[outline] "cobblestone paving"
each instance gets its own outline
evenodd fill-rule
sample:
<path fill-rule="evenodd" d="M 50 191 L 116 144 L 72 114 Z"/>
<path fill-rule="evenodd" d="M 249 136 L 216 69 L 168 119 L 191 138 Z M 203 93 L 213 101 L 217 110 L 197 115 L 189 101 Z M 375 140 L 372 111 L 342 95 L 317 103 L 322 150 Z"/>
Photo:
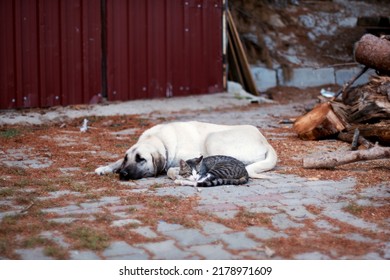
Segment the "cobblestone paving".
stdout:
<path fill-rule="evenodd" d="M 389 181 L 359 191 L 355 190 L 356 180 L 351 176 L 338 181 L 321 180 L 280 173 L 276 171 L 267 173 L 271 179 L 263 180 L 250 180 L 247 185 L 204 188 L 199 191 L 192 187 L 175 186 L 166 177 L 151 178 L 128 182 L 117 182 L 122 187 L 116 192 L 94 198 L 87 198 L 81 191 L 73 190 L 50 191 L 44 196 L 39 197 L 39 201 L 48 202 L 41 212 L 49 221 L 56 225 L 63 225 L 64 231 L 45 229 L 36 237 L 47 241 L 58 249 L 62 250 L 67 258 L 76 260 L 91 259 L 281 259 L 283 255 L 273 248 L 271 243 L 291 238 L 318 241 L 317 236 L 372 245 L 370 250 L 361 254 L 342 253 L 342 250 L 319 251 L 308 245 L 307 251 L 291 255 L 291 259 L 390 259 L 390 217 L 378 223 L 368 222 L 346 210 L 350 205 L 379 207 L 387 204 L 390 198 Z M 137 194 L 143 194 L 154 197 L 173 197 L 179 199 L 192 198 L 197 200 L 196 208 L 190 214 L 198 213 L 211 218 L 202 220 L 195 226 L 188 226 L 170 221 L 161 220 L 154 226 L 138 218 L 134 213 L 148 207 L 142 202 L 123 200 L 123 196 L 131 197 Z M 70 244 L 65 234 L 66 227 L 78 222 L 88 222 L 111 216 L 107 221 L 109 229 L 126 229 L 128 233 L 140 238 L 140 242 L 133 242 L 119 236 L 116 240 L 99 240 L 107 245 L 93 249 L 86 249 Z M 276 109 L 271 106 L 261 110 L 255 110 L 243 112 L 211 113 L 201 115 L 198 119 L 211 122 L 242 123 L 249 122 L 263 128 L 272 125 L 278 125 L 269 117 L 270 111 L 275 116 L 291 113 L 291 106 L 280 106 Z M 43 168 L 51 164 L 50 160 L 36 157 L 35 162 L 29 160 L 27 151 L 15 151 L 12 158 L 6 158 L 5 154 L 0 154 L 0 158 L 7 165 L 18 164 L 33 168 Z M 14 247 L 13 252 L 20 259 L 53 259 L 44 245 Z M 263 216 L 266 220 L 264 224 L 255 223 L 233 228 L 226 221 L 239 217 Z M 0 198 L 0 206 L 6 206 L 7 210 L 0 212 L 0 221 L 22 212 L 23 207 L 15 205 L 9 200 Z M 76 167 L 70 166 L 60 170 L 63 174 L 70 177 L 80 169 Z M 177 114 L 177 118 L 185 120 L 195 118 L 196 113 Z M 55 200 L 66 197 L 66 205 L 56 205 Z M 287 135 L 268 134 L 272 137 L 282 139 Z M 184 218 L 191 224 L 192 217 L 183 213 Z M 348 227 L 348 233 L 340 231 L 340 227 Z M 57 138 L 53 140 L 62 143 L 64 139 Z M 309 206 L 315 206 L 315 211 L 309 211 Z M 375 238 L 382 233 L 386 238 Z M 118 180 L 111 176 L 108 180 Z M 98 186 L 93 192 L 99 192 Z"/>
<path fill-rule="evenodd" d="M 242 208 L 249 212 L 271 214 L 273 230 L 259 226 L 250 226 L 240 231 L 234 230 L 220 223 L 207 221 L 201 222 L 201 228 L 187 228 L 182 225 L 160 221 L 156 230 L 144 225 L 141 221 L 129 217 L 122 209 L 130 206 L 123 204 L 117 196 L 106 196 L 99 199 L 75 204 L 70 200 L 68 206 L 45 208 L 42 212 L 55 214 L 56 218 L 50 220 L 56 223 L 70 224 L 79 219 L 95 219 L 92 214 L 109 212 L 117 218 L 111 222 L 111 227 L 120 227 L 131 224 L 135 227 L 131 230 L 151 240 L 155 239 L 164 241 L 148 242 L 131 245 L 123 241 L 114 241 L 100 253 L 88 250 L 72 250 L 61 233 L 56 231 L 42 231 L 40 237 L 48 239 L 70 252 L 70 259 L 207 259 L 278 258 L 274 253 L 267 253 L 264 241 L 274 238 L 286 238 L 290 235 L 285 231 L 292 228 L 304 227 L 307 220 L 313 220 L 316 228 L 316 232 L 303 232 L 304 235 L 314 235 L 319 232 L 337 236 L 338 227 L 326 221 L 327 217 L 360 229 L 378 232 L 382 231 L 389 234 L 389 224 L 379 225 L 367 222 L 343 210 L 351 200 L 360 205 L 372 205 L 377 198 L 390 197 L 389 191 L 382 186 L 374 186 L 369 192 L 353 193 L 354 180 L 349 178 L 339 182 L 329 181 L 308 181 L 297 176 L 268 173 L 272 177 L 268 180 L 251 180 L 247 186 L 225 186 L 203 189 L 199 192 L 192 187 L 178 186 L 171 186 L 167 179 L 159 178 L 158 183 L 167 186 L 151 190 L 145 186 L 156 183 L 156 179 L 143 179 L 139 190 L 134 188 L 134 192 L 141 190 L 152 193 L 157 196 L 199 197 L 197 211 L 210 213 L 223 219 L 234 217 Z M 381 250 L 360 256 L 333 256 L 314 251 L 296 255 L 292 258 L 299 259 L 327 259 L 336 258 L 385 259 L 390 256 L 390 243 L 370 238 L 358 233 L 349 233 L 342 237 L 350 240 L 367 243 L 380 243 Z M 16 249 L 15 252 L 23 259 L 51 259 L 44 254 L 43 247 L 28 249 Z M 316 215 L 308 212 L 304 205 L 324 205 L 323 210 Z M 49 199 L 54 196 L 70 194 L 66 192 L 60 192 L 41 199 Z M 2 217 L 9 215 L 13 213 L 2 213 Z"/>

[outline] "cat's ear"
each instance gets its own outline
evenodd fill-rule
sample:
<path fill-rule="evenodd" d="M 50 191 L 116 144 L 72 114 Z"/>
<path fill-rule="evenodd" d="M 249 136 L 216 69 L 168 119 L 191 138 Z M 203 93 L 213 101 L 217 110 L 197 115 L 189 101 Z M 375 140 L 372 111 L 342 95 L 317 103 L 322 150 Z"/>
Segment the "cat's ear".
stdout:
<path fill-rule="evenodd" d="M 202 162 L 203 158 L 202 154 L 200 157 L 196 159 L 196 164 L 198 164 Z"/>

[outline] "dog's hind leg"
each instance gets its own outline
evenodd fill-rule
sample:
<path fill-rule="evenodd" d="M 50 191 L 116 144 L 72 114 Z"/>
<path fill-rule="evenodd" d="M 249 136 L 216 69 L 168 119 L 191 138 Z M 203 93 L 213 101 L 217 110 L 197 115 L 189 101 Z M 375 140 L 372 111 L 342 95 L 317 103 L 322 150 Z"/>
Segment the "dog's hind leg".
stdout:
<path fill-rule="evenodd" d="M 124 159 L 121 159 L 111 164 L 105 166 L 97 167 L 99 168 L 95 169 L 95 173 L 99 175 L 102 175 L 110 173 L 116 173 L 121 166 L 122 166 L 123 160 Z"/>
<path fill-rule="evenodd" d="M 265 159 L 260 161 L 255 162 L 246 166 L 246 169 L 250 178 L 259 179 L 269 179 L 270 177 L 266 175 L 260 174 L 261 173 L 267 171 L 268 171 L 274 168 L 277 162 L 277 155 L 274 149 L 273 149 L 270 145 Z"/>

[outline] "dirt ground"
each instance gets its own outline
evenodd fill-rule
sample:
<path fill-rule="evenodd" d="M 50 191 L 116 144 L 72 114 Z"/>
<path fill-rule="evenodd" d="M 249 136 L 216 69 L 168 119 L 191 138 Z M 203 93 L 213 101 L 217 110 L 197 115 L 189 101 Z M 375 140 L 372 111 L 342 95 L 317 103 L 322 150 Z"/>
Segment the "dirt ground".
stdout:
<path fill-rule="evenodd" d="M 109 226 L 116 219 L 110 212 L 93 214 L 95 219 L 89 220 L 81 219 L 69 224 L 50 222 L 57 215 L 43 210 L 47 208 L 66 206 L 70 201 L 81 204 L 86 201 L 96 201 L 105 196 L 120 195 L 122 203 L 129 205 L 144 205 L 138 209 L 130 206 L 123 210 L 152 229 L 156 229 L 160 221 L 182 225 L 186 228 L 200 228 L 200 221 L 217 222 L 238 231 L 250 226 L 263 226 L 275 231 L 269 215 L 265 213 L 251 213 L 243 209 L 232 218 L 222 219 L 211 214 L 196 210 L 199 203 L 197 198 L 192 196 L 179 198 L 171 196 L 156 196 L 149 192 L 127 193 L 129 186 L 120 184 L 116 175 L 98 176 L 93 172 L 96 167 L 120 158 L 128 147 L 134 143 L 143 131 L 159 123 L 181 119 L 197 119 L 210 111 L 200 111 L 182 112 L 163 116 L 159 114 L 88 117 L 90 128 L 86 133 L 80 133 L 81 118 L 39 125 L 3 125 L 0 129 L 0 212 L 14 214 L 1 216 L 0 227 L 0 258 L 18 259 L 15 248 L 33 248 L 43 245 L 46 254 L 53 258 L 64 259 L 69 258 L 69 252 L 51 240 L 39 237 L 40 233 L 46 231 L 61 232 L 67 242 L 74 249 L 89 248 L 99 253 L 111 240 L 124 240 L 130 245 L 151 240 L 129 230 L 135 225 L 120 228 Z M 261 131 L 267 136 L 279 155 L 279 161 L 275 172 L 281 174 L 292 174 L 305 178 L 310 181 L 327 180 L 337 181 L 350 177 L 356 178 L 355 192 L 381 184 L 389 191 L 390 173 L 390 160 L 380 160 L 346 165 L 333 170 L 313 170 L 303 169 L 301 162 L 303 157 L 317 152 L 332 151 L 348 148 L 348 144 L 333 140 L 307 142 L 298 139 L 291 129 L 291 124 L 281 124 L 280 120 L 288 120 L 297 116 L 297 112 L 304 112 L 305 107 L 316 102 L 313 98 L 319 89 L 307 90 L 287 89 L 275 89 L 270 94 L 278 102 L 274 104 L 249 104 L 242 107 L 220 109 L 220 113 L 233 113 L 238 116 L 245 112 L 260 112 L 265 110 L 277 112 L 279 107 L 294 108 L 291 112 L 286 111 L 266 117 L 271 121 L 261 124 Z M 338 228 L 336 237 L 319 233 L 305 238 L 303 232 L 316 232 L 313 221 L 307 220 L 305 226 L 287 230 L 289 237 L 281 237 L 269 239 L 266 245 L 274 250 L 280 258 L 291 258 L 295 255 L 313 249 L 326 254 L 332 251 L 341 252 L 355 257 L 372 251 L 378 244 L 353 241 L 343 238 L 343 234 L 354 232 L 384 242 L 389 242 L 389 233 L 363 230 L 325 217 L 321 217 Z M 378 206 L 367 206 L 351 203 L 343 210 L 363 220 L 389 229 L 390 213 L 389 196 L 380 198 Z M 308 212 L 319 215 L 322 206 L 316 205 L 305 205 Z M 150 191 L 164 186 L 152 183 L 146 188 Z M 132 133 L 128 135 L 120 133 L 129 128 Z M 51 194 L 62 192 L 61 196 L 51 196 Z"/>

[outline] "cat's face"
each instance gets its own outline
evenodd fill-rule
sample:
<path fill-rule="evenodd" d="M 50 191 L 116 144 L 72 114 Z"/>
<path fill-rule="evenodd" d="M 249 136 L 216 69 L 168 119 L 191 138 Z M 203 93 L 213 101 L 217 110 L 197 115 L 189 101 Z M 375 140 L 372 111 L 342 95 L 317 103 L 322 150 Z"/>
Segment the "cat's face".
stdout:
<path fill-rule="evenodd" d="M 190 165 L 185 161 L 184 160 L 180 160 L 180 166 L 179 175 L 183 177 L 183 178 L 187 178 L 191 176 L 192 174 L 192 169 Z"/>
<path fill-rule="evenodd" d="M 183 177 L 184 178 L 192 179 L 196 180 L 199 176 L 198 174 L 203 157 L 202 155 L 201 157 L 197 158 L 190 159 L 186 161 L 182 160 L 180 160 L 180 166 L 179 175 Z"/>

